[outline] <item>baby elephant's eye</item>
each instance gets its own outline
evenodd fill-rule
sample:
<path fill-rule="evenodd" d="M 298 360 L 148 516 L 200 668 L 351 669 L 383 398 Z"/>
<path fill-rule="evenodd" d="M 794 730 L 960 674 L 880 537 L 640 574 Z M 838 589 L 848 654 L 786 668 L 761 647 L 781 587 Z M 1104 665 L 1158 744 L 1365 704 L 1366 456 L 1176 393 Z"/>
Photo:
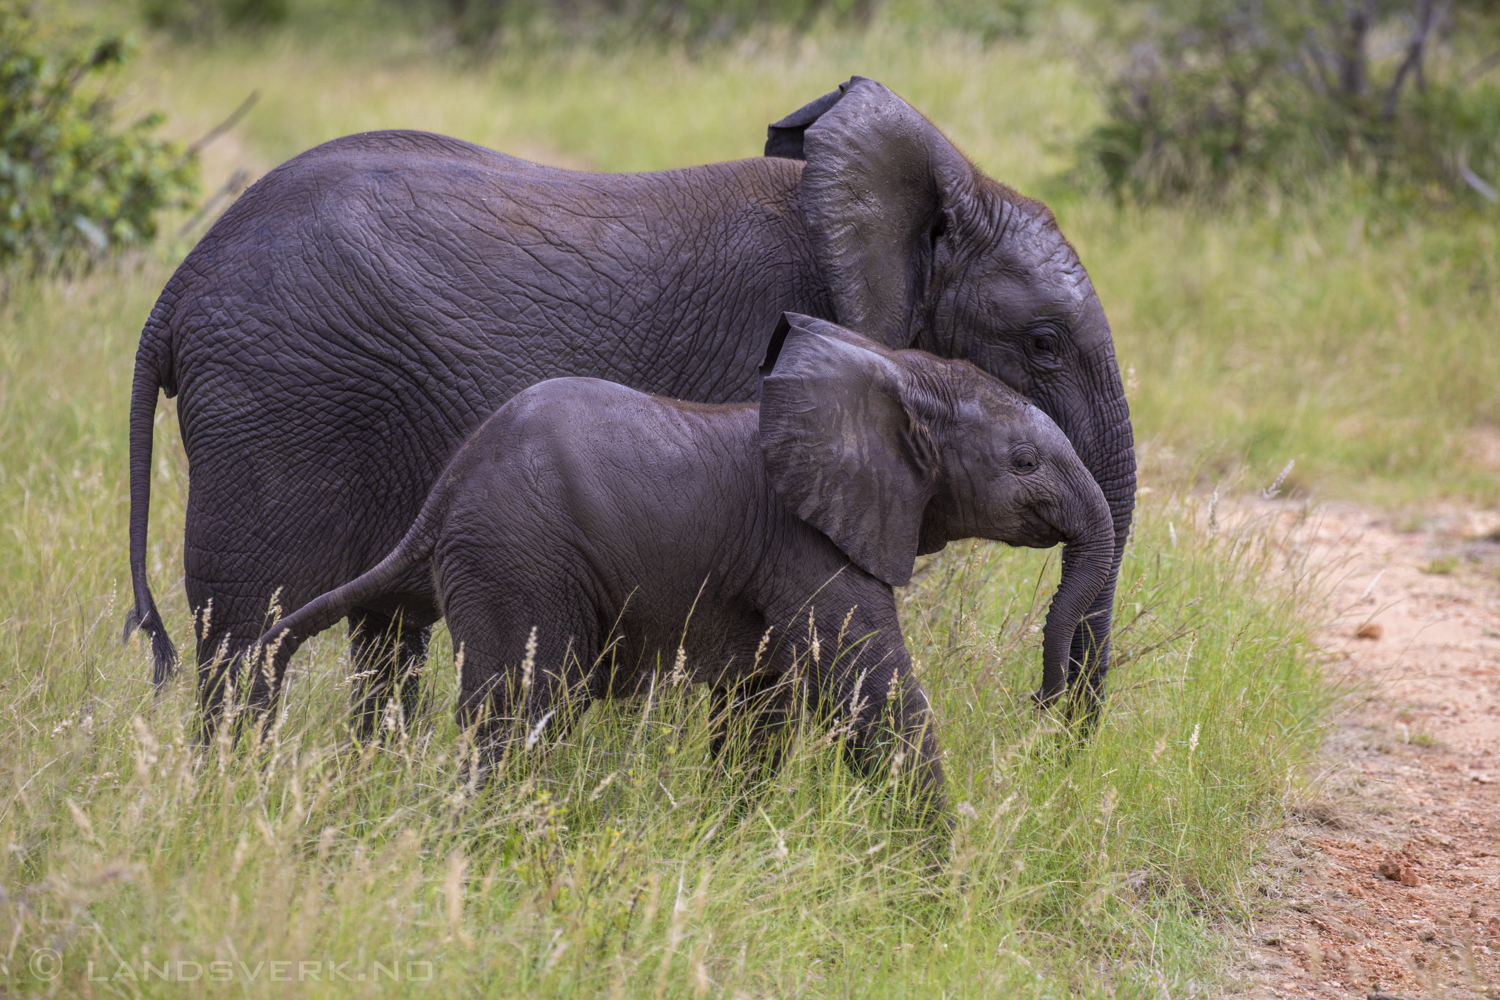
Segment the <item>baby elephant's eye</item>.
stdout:
<path fill-rule="evenodd" d="M 1034 449 L 1029 445 L 1020 445 L 1012 454 L 1012 467 L 1017 473 L 1026 474 L 1035 470 L 1040 462 Z"/>

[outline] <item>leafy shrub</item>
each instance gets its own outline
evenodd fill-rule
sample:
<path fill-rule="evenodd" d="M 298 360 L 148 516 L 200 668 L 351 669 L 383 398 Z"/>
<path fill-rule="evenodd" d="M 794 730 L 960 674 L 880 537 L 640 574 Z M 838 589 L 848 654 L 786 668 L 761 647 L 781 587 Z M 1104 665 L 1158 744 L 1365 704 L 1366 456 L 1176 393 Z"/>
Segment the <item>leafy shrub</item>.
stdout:
<path fill-rule="evenodd" d="M 668 40 L 698 43 L 730 37 L 757 23 L 776 23 L 804 29 L 823 15 L 867 20 L 872 6 L 871 0 L 435 0 L 435 11 L 452 28 L 459 43 L 472 49 L 490 48 L 507 28 L 535 35 L 539 29 L 575 40 L 602 41 Z"/>
<path fill-rule="evenodd" d="M 129 53 L 125 42 L 116 37 L 54 55 L 43 53 L 28 5 L 14 0 L 0 0 L 0 268 L 21 262 L 42 269 L 85 261 L 111 250 L 145 242 L 156 236 L 158 214 L 164 209 L 185 206 L 197 189 L 198 167 L 196 156 L 152 135 L 164 119 L 154 112 L 116 132 L 112 105 L 102 91 L 85 87 L 87 80 L 122 63 Z"/>
<path fill-rule="evenodd" d="M 1258 177 L 1286 186 L 1338 165 L 1348 165 L 1379 180 L 1421 186 L 1436 183 L 1494 201 L 1494 193 L 1473 168 L 1491 172 L 1500 161 L 1494 126 L 1500 118 L 1500 90 L 1482 83 L 1484 62 L 1477 73 L 1457 68 L 1459 43 L 1495 31 L 1495 6 L 1473 3 L 1457 9 L 1436 0 L 1365 0 L 1326 4 L 1311 0 L 1263 0 L 1255 5 L 1231 0 L 1187 0 L 1147 7 L 1134 26 L 1114 33 L 1118 49 L 1129 53 L 1105 84 L 1106 120 L 1083 141 L 1084 158 L 1099 168 L 1111 189 L 1153 198 L 1224 188 L 1239 179 Z M 1434 66 L 1433 52 L 1448 31 L 1442 66 Z"/>

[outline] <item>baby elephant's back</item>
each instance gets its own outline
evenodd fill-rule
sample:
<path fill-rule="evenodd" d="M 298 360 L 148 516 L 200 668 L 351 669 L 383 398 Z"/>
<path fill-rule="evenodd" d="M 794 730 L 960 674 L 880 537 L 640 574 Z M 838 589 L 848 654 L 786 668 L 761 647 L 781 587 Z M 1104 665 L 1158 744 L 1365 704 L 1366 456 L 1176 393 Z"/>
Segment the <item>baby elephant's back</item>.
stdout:
<path fill-rule="evenodd" d="M 630 590 L 669 577 L 694 590 L 728 553 L 753 501 L 765 489 L 756 430 L 756 409 L 748 404 L 708 405 L 667 400 L 593 378 L 563 378 L 546 381 L 519 393 L 480 427 L 456 456 L 439 490 L 447 495 L 449 517 L 493 531 L 539 561 L 538 570 L 572 572 L 576 567 L 554 563 L 581 557 L 606 588 Z"/>

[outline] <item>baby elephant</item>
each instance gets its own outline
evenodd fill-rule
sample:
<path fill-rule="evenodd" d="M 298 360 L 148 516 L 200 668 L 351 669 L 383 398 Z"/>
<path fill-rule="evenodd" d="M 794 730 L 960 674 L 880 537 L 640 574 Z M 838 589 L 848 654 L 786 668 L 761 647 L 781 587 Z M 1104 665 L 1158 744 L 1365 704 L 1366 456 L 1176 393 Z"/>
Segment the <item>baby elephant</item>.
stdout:
<path fill-rule="evenodd" d="M 401 575 L 429 560 L 455 649 L 462 651 L 460 723 L 477 726 L 491 752 L 509 734 L 555 737 L 566 719 L 593 699 L 642 691 L 658 666 L 685 653 L 687 677 L 758 705 L 764 723 L 786 715 L 804 690 L 849 732 L 848 745 L 866 768 L 892 751 L 903 755 L 918 791 L 941 809 L 942 775 L 926 697 L 912 675 L 891 587 L 908 583 L 916 556 L 970 536 L 1037 548 L 1065 542 L 1062 577 L 1044 625 L 1042 702 L 1062 694 L 1072 634 L 1110 574 L 1114 534 L 1106 499 L 1060 430 L 1039 410 L 975 366 L 910 350 L 892 351 L 828 322 L 787 313 L 767 352 L 759 404 L 710 405 L 673 401 L 589 378 L 556 378 L 519 393 L 478 428 L 452 459 L 404 540 L 373 570 L 307 604 L 262 637 L 278 678 L 297 644 L 385 592 Z"/>

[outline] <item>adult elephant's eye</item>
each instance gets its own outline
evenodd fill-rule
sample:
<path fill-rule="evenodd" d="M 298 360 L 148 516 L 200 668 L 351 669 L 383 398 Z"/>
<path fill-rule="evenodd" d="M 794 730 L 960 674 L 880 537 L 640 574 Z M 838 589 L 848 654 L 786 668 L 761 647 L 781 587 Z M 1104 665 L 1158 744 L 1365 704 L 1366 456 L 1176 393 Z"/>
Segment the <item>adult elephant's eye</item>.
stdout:
<path fill-rule="evenodd" d="M 1012 453 L 1012 467 L 1019 474 L 1027 474 L 1035 470 L 1038 465 L 1038 458 L 1034 450 L 1028 445 L 1021 445 Z"/>
<path fill-rule="evenodd" d="M 1030 346 L 1033 353 L 1042 356 L 1053 356 L 1056 352 L 1056 339 L 1051 333 L 1036 333 L 1031 336 Z"/>

